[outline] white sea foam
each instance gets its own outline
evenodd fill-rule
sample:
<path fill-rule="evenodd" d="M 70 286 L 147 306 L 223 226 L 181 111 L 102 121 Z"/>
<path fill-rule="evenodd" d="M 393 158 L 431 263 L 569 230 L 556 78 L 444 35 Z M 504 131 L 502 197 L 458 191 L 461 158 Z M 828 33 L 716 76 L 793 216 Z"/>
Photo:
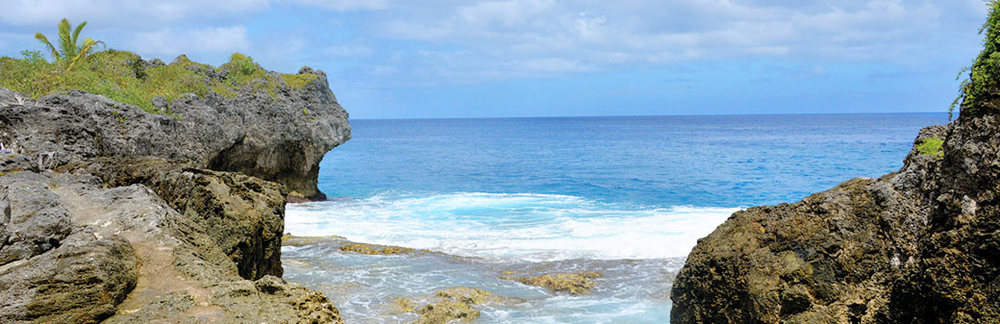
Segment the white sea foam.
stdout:
<path fill-rule="evenodd" d="M 387 193 L 364 199 L 346 199 L 315 203 L 288 205 L 286 219 L 286 231 L 298 235 L 341 235 L 352 241 L 393 245 L 434 250 L 456 255 L 503 259 L 512 258 L 535 261 L 557 260 L 579 258 L 602 259 L 642 259 L 686 256 L 698 239 L 708 234 L 739 208 L 708 208 L 686 207 L 658 208 L 631 208 L 602 203 L 566 195 L 526 194 L 463 193 L 427 195 L 395 194 Z"/>

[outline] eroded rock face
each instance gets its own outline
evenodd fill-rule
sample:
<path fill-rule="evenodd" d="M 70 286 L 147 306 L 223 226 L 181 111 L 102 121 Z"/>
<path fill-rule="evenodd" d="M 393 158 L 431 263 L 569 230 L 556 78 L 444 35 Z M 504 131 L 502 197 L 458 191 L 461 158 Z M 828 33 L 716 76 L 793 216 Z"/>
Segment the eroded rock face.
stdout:
<path fill-rule="evenodd" d="M 232 172 L 223 172 L 184 167 L 162 159 L 152 158 L 138 158 L 129 160 L 99 160 L 89 166 L 90 172 L 101 175 L 105 183 L 115 186 L 141 183 L 152 189 L 175 210 L 210 231 L 214 240 L 235 263 L 242 277 L 253 280 L 260 279 L 266 275 L 281 276 L 283 272 L 281 265 L 280 252 L 284 216 L 285 198 L 280 185 L 254 177 Z"/>
<path fill-rule="evenodd" d="M 1000 322 L 1000 247 L 1000 117 L 989 113 L 962 117 L 952 125 L 943 146 L 944 156 L 923 184 L 928 197 L 932 199 L 931 211 L 926 230 L 919 244 L 920 253 L 916 257 L 914 263 L 893 286 L 889 310 L 891 319 L 902 322 L 923 323 L 987 323 Z"/>
<path fill-rule="evenodd" d="M 97 157 L 120 158 L 155 157 L 188 163 L 193 167 L 223 171 L 237 172 L 284 184 L 293 195 L 320 200 L 326 198 L 317 188 L 318 163 L 328 151 L 350 139 L 350 127 L 347 122 L 348 115 L 338 103 L 328 87 L 325 74 L 304 68 L 300 73 L 313 73 L 318 77 L 301 89 L 280 87 L 274 96 L 265 91 L 241 90 L 235 98 L 226 98 L 214 93 L 201 97 L 189 95 L 165 104 L 174 116 L 147 113 L 139 108 L 112 101 L 102 96 L 76 91 L 51 95 L 36 101 L 6 89 L 0 89 L 0 102 L 5 106 L 0 113 L 0 143 L 15 148 L 16 152 L 36 159 L 42 169 L 73 169 L 80 163 Z"/>
<path fill-rule="evenodd" d="M 56 322 L 91 323 L 198 322 L 202 321 L 225 322 L 259 321 L 268 322 L 340 323 L 339 313 L 322 293 L 295 286 L 273 276 L 265 275 L 255 281 L 244 279 L 237 263 L 219 242 L 217 230 L 211 223 L 178 212 L 144 184 L 105 188 L 99 179 L 88 175 L 78 176 L 48 172 L 22 171 L 0 177 L 0 189 L 10 192 L 13 187 L 35 187 L 47 198 L 45 206 L 56 206 L 62 213 L 36 213 L 29 217 L 56 217 L 66 220 L 70 234 L 54 242 L 55 247 L 29 257 L 21 258 L 0 266 L 0 322 Z M 5 200 L 13 208 L 22 208 L 23 201 Z"/>
<path fill-rule="evenodd" d="M 673 285 L 672 323 L 726 322 L 939 323 L 1000 322 L 1000 289 L 995 278 L 1000 274 L 1000 208 L 996 207 L 1000 182 L 1000 120 L 994 116 L 961 117 L 950 125 L 924 128 L 914 144 L 933 137 L 945 140 L 941 158 L 912 150 L 900 171 L 877 179 L 855 179 L 793 204 L 752 208 L 737 213 L 696 245 Z"/>
<path fill-rule="evenodd" d="M 92 229 L 72 224 L 73 215 L 58 196 L 49 190 L 66 182 L 30 171 L 5 169 L 0 169 L 0 205 L 10 217 L 4 217 L 0 229 L 8 239 L 2 249 L 5 262 L 0 267 L 0 322 L 36 321 L 40 322 L 95 323 L 115 314 L 117 305 L 121 303 L 136 284 L 138 261 L 132 246 L 119 235 L 101 236 Z"/>
<path fill-rule="evenodd" d="M 170 102 L 155 99 L 153 103 L 175 115 L 156 115 L 94 95 L 72 90 L 37 100 L 0 88 L 0 201 L 0 322 L 67 322 L 88 323 L 203 322 L 340 323 L 337 310 L 323 294 L 281 281 L 280 248 L 286 197 L 323 199 L 315 184 L 321 156 L 351 137 L 346 114 L 328 89 L 323 73 L 303 68 L 302 72 L 319 76 L 301 89 L 281 85 L 268 91 L 240 90 L 234 99 L 210 93 L 201 98 L 192 95 Z"/>

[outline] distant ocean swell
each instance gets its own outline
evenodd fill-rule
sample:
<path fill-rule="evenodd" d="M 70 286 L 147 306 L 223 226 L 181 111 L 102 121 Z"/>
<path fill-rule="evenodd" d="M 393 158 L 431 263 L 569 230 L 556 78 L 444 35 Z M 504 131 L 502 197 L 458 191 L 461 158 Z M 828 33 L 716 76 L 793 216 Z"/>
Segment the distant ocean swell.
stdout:
<path fill-rule="evenodd" d="M 663 208 L 647 208 L 604 203 L 573 196 L 523 193 L 485 193 L 467 192 L 436 194 L 422 194 L 385 192 L 367 198 L 355 199 L 347 198 L 323 202 L 288 205 L 285 231 L 295 235 L 312 236 L 339 235 L 353 241 L 425 249 L 456 255 L 502 260 L 547 261 L 574 259 L 654 259 L 686 256 L 698 239 L 706 235 L 739 208 L 700 207 L 682 206 Z"/>

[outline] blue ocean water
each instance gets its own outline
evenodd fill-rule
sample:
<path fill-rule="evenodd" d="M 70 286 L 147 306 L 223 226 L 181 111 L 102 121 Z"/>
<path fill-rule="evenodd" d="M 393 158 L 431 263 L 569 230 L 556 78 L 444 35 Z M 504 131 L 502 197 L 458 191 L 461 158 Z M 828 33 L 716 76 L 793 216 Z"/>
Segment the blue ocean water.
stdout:
<path fill-rule="evenodd" d="M 321 190 L 333 197 L 366 197 L 386 192 L 440 193 L 471 192 L 555 194 L 640 206 L 749 206 L 794 201 L 854 177 L 876 176 L 898 169 L 920 127 L 947 122 L 947 114 L 922 113 L 918 114 L 854 114 L 545 118 L 407 120 L 352 120 L 353 139 L 332 151 L 323 160 L 319 179 Z"/>
<path fill-rule="evenodd" d="M 285 231 L 298 235 L 339 235 L 350 241 L 385 244 L 433 250 L 447 254 L 415 256 L 368 256 L 345 253 L 331 246 L 285 247 L 286 278 L 325 290 L 349 320 L 360 322 L 408 321 L 416 316 L 389 312 L 392 298 L 425 295 L 450 286 L 471 286 L 518 298 L 522 303 L 485 307 L 480 322 L 661 322 L 668 317 L 670 280 L 695 242 L 742 207 L 795 201 L 854 177 L 874 177 L 899 169 L 920 127 L 948 122 L 946 113 L 870 114 L 466 119 L 419 120 L 352 120 L 353 139 L 330 152 L 321 163 L 319 185 L 332 201 L 288 206 Z M 596 270 L 606 274 L 590 296 L 565 296 L 497 278 L 500 272 L 517 270 L 530 274 L 564 271 Z"/>

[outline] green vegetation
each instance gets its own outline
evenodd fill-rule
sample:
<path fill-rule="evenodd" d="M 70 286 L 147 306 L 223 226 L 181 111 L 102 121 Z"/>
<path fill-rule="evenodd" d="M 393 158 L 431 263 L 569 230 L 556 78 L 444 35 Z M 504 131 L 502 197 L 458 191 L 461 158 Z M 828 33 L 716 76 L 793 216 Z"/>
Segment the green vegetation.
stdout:
<path fill-rule="evenodd" d="M 58 49 L 48 40 L 46 36 L 40 33 L 36 33 L 34 37 L 45 45 L 50 51 L 55 61 L 62 64 L 66 71 L 71 71 L 79 63 L 86 60 L 88 54 L 99 42 L 89 38 L 85 38 L 81 44 L 78 44 L 79 35 L 84 27 L 88 24 L 85 20 L 71 33 L 72 26 L 68 20 L 64 18 L 58 24 L 59 45 Z"/>
<path fill-rule="evenodd" d="M 943 156 L 942 148 L 943 140 L 935 137 L 930 138 L 926 138 L 919 144 L 916 147 L 920 155 L 929 155 L 936 158 Z"/>
<path fill-rule="evenodd" d="M 115 101 L 137 106 L 148 112 L 169 114 L 169 103 L 187 93 L 203 97 L 213 93 L 226 98 L 235 98 L 239 89 L 266 93 L 274 99 L 282 89 L 302 89 L 318 78 L 317 74 L 283 74 L 264 71 L 251 57 L 238 53 L 232 55 L 229 62 L 216 68 L 209 65 L 193 62 L 183 55 L 175 59 L 173 63 L 166 65 L 158 60 L 146 61 L 135 53 L 111 49 L 90 53 L 97 43 L 88 37 L 78 44 L 78 37 L 86 22 L 73 29 L 68 20 L 64 19 L 59 24 L 59 47 L 53 46 L 44 35 L 39 33 L 34 36 L 47 46 L 54 60 L 51 62 L 45 59 L 40 51 L 22 50 L 20 58 L 0 57 L 0 87 L 22 92 L 36 99 L 54 93 L 70 90 L 80 90 L 104 96 Z M 168 107 L 154 105 L 153 100 L 159 96 L 167 100 Z"/>
<path fill-rule="evenodd" d="M 959 77 L 968 71 L 968 78 L 962 82 L 958 96 L 953 102 L 949 110 L 950 119 L 955 107 L 960 107 L 962 114 L 978 115 L 990 110 L 1000 109 L 996 103 L 996 99 L 1000 98 L 1000 2 L 992 0 L 989 3 L 989 16 L 979 32 L 985 35 L 983 42 L 984 48 L 970 67 L 963 69 Z"/>
<path fill-rule="evenodd" d="M 38 98 L 57 92 L 75 89 L 102 95 L 116 101 L 137 106 L 151 113 L 170 113 L 153 105 L 153 98 L 162 97 L 169 102 L 186 94 L 194 94 L 202 98 L 213 92 L 225 98 L 235 98 L 239 89 L 248 88 L 252 91 L 264 91 L 273 98 L 277 98 L 278 90 L 284 87 L 301 89 L 319 77 L 314 74 L 287 74 L 269 73 L 264 70 L 249 57 L 239 53 L 233 54 L 230 61 L 217 68 L 191 61 L 182 55 L 169 65 L 144 61 L 135 53 L 110 49 L 90 54 L 85 63 L 72 70 L 66 69 L 61 64 L 47 62 L 38 51 L 23 51 L 20 59 L 5 57 L 0 58 L 0 86 L 25 93 L 34 98 Z"/>

